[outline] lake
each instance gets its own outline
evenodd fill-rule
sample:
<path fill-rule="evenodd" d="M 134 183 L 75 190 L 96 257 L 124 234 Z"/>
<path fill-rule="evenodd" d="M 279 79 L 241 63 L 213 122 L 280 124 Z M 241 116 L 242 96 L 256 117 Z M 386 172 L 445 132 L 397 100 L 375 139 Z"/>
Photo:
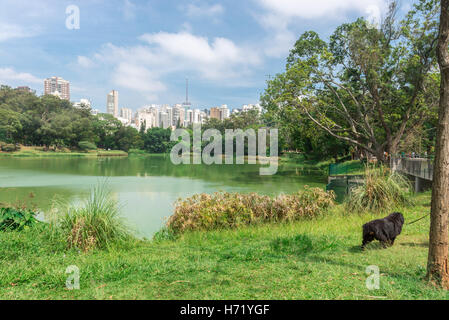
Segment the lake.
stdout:
<path fill-rule="evenodd" d="M 76 203 L 83 200 L 89 193 L 92 186 L 107 179 L 108 185 L 114 197 L 120 204 L 122 214 L 141 237 L 150 237 L 164 225 L 164 218 L 173 214 L 174 204 L 177 199 L 189 197 L 198 193 L 212 193 L 217 191 L 240 192 L 256 192 L 273 196 L 282 193 L 292 193 L 302 189 L 305 185 L 325 188 L 326 176 L 303 171 L 300 165 L 290 162 L 281 162 L 277 174 L 273 176 L 259 176 L 259 165 L 173 165 L 168 155 L 152 155 L 145 157 L 77 158 L 0 158 L 0 203 L 24 203 L 45 212 L 50 209 L 55 199 Z"/>

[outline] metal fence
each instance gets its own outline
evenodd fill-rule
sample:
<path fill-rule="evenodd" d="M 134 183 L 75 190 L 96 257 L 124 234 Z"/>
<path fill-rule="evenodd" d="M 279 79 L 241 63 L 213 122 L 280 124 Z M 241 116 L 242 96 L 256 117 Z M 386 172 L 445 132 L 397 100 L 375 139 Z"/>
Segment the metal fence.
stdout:
<path fill-rule="evenodd" d="M 352 189 L 358 186 L 363 184 L 364 176 L 362 175 L 343 175 L 339 176 L 329 176 L 329 180 L 326 189 L 327 191 L 331 190 L 334 191 L 337 197 L 336 199 L 338 202 L 342 202 L 346 196 L 350 194 Z"/>

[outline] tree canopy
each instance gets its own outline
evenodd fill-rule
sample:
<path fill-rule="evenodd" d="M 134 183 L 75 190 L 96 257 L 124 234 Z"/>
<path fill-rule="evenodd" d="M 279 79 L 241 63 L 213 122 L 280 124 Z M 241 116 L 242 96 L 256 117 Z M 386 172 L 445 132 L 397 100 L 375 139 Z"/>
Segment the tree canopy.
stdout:
<path fill-rule="evenodd" d="M 401 22 L 396 19 L 397 3 L 392 1 L 387 15 L 380 26 L 375 26 L 361 18 L 351 23 L 343 24 L 337 28 L 328 41 L 322 40 L 316 32 L 308 31 L 301 35 L 287 59 L 286 71 L 268 82 L 268 86 L 261 99 L 268 116 L 288 133 L 290 139 L 295 135 L 305 135 L 310 137 L 310 133 L 317 130 L 321 133 L 315 137 L 331 137 L 328 146 L 335 146 L 339 143 L 377 156 L 379 160 L 384 160 L 384 152 L 397 153 L 401 143 L 418 129 L 435 122 L 438 102 L 440 76 L 438 71 L 435 50 L 437 42 L 439 5 L 437 0 L 421 0 L 415 4 L 413 8 Z M 313 142 L 313 138 L 301 140 Z M 304 143 L 297 145 L 304 148 Z"/>

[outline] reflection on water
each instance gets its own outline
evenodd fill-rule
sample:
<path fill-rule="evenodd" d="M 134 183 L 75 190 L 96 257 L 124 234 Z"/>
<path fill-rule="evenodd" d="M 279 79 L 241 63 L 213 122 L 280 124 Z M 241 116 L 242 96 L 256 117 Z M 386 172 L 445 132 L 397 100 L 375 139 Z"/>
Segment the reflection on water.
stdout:
<path fill-rule="evenodd" d="M 115 197 L 122 204 L 122 213 L 141 235 L 149 237 L 161 227 L 165 218 L 173 213 L 173 203 L 179 198 L 185 198 L 197 193 L 211 193 L 216 191 L 245 192 L 256 192 L 271 195 L 296 192 L 306 185 L 324 187 L 326 178 L 310 172 L 304 172 L 298 167 L 290 163 L 280 164 L 278 172 L 275 176 L 260 176 L 258 165 L 185 165 L 175 166 L 170 161 L 169 156 L 157 155 L 149 157 L 107 158 L 94 159 L 76 158 L 0 159 L 0 203 L 25 203 L 45 211 L 51 207 L 52 200 L 56 198 L 63 201 L 78 201 L 88 194 L 90 187 L 107 177 L 108 183 Z"/>

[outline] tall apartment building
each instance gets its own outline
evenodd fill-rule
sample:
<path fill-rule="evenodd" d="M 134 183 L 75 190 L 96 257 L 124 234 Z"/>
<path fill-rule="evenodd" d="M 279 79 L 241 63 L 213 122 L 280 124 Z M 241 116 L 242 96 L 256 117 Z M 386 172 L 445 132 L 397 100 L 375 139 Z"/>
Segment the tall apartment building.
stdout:
<path fill-rule="evenodd" d="M 120 117 L 128 120 L 128 123 L 131 123 L 133 117 L 133 113 L 132 109 L 126 108 L 121 108 L 120 113 Z"/>
<path fill-rule="evenodd" d="M 172 125 L 176 127 L 183 127 L 184 125 L 186 114 L 184 107 L 181 105 L 178 104 L 173 107 L 173 120 Z"/>
<path fill-rule="evenodd" d="M 159 113 L 159 123 L 161 128 L 166 129 L 167 129 L 171 127 L 170 117 L 169 119 L 169 113 L 163 111 Z"/>
<path fill-rule="evenodd" d="M 221 114 L 220 109 L 219 107 L 215 107 L 210 109 L 210 118 L 221 120 Z"/>
<path fill-rule="evenodd" d="M 227 105 L 222 105 L 220 108 L 220 120 L 222 120 L 222 121 L 230 117 L 230 110 L 229 110 Z"/>
<path fill-rule="evenodd" d="M 48 78 L 44 80 L 44 94 L 47 95 L 54 95 L 59 97 L 62 99 L 70 101 L 70 85 L 69 81 L 64 80 L 63 78 L 54 76 L 55 77 Z"/>
<path fill-rule="evenodd" d="M 118 117 L 119 115 L 119 104 L 118 99 L 119 99 L 118 95 L 118 91 L 114 90 L 112 90 L 107 96 L 107 112 L 108 114 L 112 114 L 114 117 Z"/>

